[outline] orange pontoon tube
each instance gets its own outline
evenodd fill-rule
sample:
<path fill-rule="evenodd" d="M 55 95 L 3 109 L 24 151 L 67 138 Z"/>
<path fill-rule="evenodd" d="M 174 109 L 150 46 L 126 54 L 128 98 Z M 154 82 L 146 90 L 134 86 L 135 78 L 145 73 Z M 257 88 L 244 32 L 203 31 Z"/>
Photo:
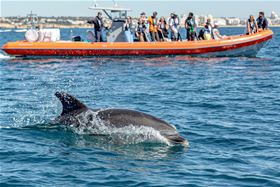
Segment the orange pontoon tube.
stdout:
<path fill-rule="evenodd" d="M 98 43 L 76 42 L 68 41 L 46 42 L 29 42 L 25 41 L 9 42 L 2 47 L 2 50 L 8 54 L 14 56 L 125 56 L 160 55 L 185 55 L 207 57 L 240 56 L 255 57 L 264 44 L 273 37 L 273 32 L 270 30 L 265 30 L 252 35 L 233 36 L 228 39 L 218 40 L 196 41 L 162 42 L 136 42 L 132 43 L 122 42 L 106 42 Z"/>

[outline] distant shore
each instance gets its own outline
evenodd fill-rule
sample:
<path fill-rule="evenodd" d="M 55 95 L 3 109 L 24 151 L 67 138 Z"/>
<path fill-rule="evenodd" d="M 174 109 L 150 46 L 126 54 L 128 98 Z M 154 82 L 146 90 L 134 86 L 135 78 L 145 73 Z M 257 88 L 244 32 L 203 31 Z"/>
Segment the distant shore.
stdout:
<path fill-rule="evenodd" d="M 86 24 L 74 25 L 70 25 L 54 24 L 40 24 L 44 27 L 42 28 L 92 28 L 92 25 Z M 29 28 L 29 27 L 25 25 L 17 26 L 19 25 L 5 24 L 0 23 L 0 29 L 25 29 Z"/>
<path fill-rule="evenodd" d="M 54 24 L 42 24 L 43 28 L 59 28 L 63 29 L 70 28 L 92 28 L 92 25 L 87 24 L 75 25 L 70 25 Z M 0 29 L 25 29 L 30 28 L 25 25 L 19 26 L 17 24 L 17 26 L 10 24 L 4 24 L 0 23 Z M 226 25 L 225 26 L 221 26 L 219 27 L 224 28 L 241 27 L 245 27 L 245 25 Z M 268 27 L 280 27 L 280 25 L 271 25 Z"/>

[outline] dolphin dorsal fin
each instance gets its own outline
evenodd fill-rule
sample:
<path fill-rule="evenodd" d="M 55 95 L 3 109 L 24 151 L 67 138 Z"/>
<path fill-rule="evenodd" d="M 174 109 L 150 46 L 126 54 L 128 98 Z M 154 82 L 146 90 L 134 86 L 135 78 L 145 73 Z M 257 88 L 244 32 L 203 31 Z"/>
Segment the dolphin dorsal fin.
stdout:
<path fill-rule="evenodd" d="M 56 91 L 55 96 L 61 101 L 63 108 L 61 115 L 63 115 L 76 110 L 79 110 L 87 108 L 86 105 L 85 105 L 73 96 L 70 95 L 64 92 L 57 92 Z"/>

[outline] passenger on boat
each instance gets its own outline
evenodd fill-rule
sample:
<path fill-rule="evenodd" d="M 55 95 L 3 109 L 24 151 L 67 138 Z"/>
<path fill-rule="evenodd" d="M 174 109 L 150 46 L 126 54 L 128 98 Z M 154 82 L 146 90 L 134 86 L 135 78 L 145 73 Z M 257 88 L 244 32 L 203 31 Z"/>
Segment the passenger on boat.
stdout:
<path fill-rule="evenodd" d="M 102 32 L 104 25 L 103 27 L 102 13 L 100 12 L 98 12 L 97 16 L 92 20 L 88 21 L 89 24 L 93 24 L 94 26 L 94 30 L 96 42 L 102 42 L 104 41 L 102 37 Z"/>
<path fill-rule="evenodd" d="M 125 21 L 124 25 L 123 25 L 126 37 L 128 42 L 133 42 L 134 40 L 134 36 L 133 38 L 134 34 L 132 26 L 133 28 L 132 19 L 129 15 Z"/>
<path fill-rule="evenodd" d="M 143 31 L 145 41 L 151 42 L 149 41 L 151 41 L 150 37 L 151 38 L 149 31 L 149 23 L 145 12 L 142 12 L 140 15 L 140 21 L 137 23 L 142 22 L 143 22 L 143 24 L 145 27 L 144 33 Z"/>
<path fill-rule="evenodd" d="M 218 24 L 214 24 L 214 27 L 212 33 L 213 31 L 213 37 L 215 40 L 219 40 L 229 38 L 227 36 L 223 35 L 220 34 L 219 28 Z"/>
<path fill-rule="evenodd" d="M 257 21 L 258 28 L 264 30 L 268 29 L 268 22 L 265 16 L 264 12 L 259 12 L 259 16 L 256 21 Z"/>
<path fill-rule="evenodd" d="M 212 20 L 209 18 L 208 18 L 205 25 L 206 25 L 205 29 L 206 27 L 206 32 L 208 32 L 211 36 L 211 38 L 213 34 L 212 29 L 213 29 Z"/>
<path fill-rule="evenodd" d="M 208 18 L 206 24 L 205 22 L 204 28 L 201 29 L 198 36 L 198 40 L 209 40 L 213 38 L 213 31 L 212 27 L 213 28 L 211 23 L 211 19 Z"/>
<path fill-rule="evenodd" d="M 247 31 L 246 32 L 247 35 L 250 35 L 255 33 L 258 32 L 258 25 L 256 21 L 255 20 L 254 16 L 252 15 L 251 14 L 248 20 L 247 19 L 246 27 Z"/>
<path fill-rule="evenodd" d="M 161 17 L 158 23 L 157 29 L 158 27 L 158 32 L 160 40 L 161 41 L 167 41 L 168 39 L 168 33 L 169 35 L 168 31 L 169 27 L 164 17 Z"/>
<path fill-rule="evenodd" d="M 185 21 L 186 34 L 186 38 L 188 41 L 192 41 L 196 40 L 196 31 L 197 27 L 196 22 L 194 18 L 194 16 L 192 12 L 190 12 L 186 20 Z"/>
<path fill-rule="evenodd" d="M 179 39 L 180 34 L 179 31 L 179 20 L 178 16 L 174 13 L 171 13 L 168 23 L 171 30 L 171 40 L 176 41 L 180 40 Z"/>
<path fill-rule="evenodd" d="M 154 14 L 148 18 L 149 27 L 149 31 L 151 38 L 152 41 L 159 41 L 159 36 L 157 26 L 157 21 L 158 23 L 157 17 L 157 13 L 156 11 L 152 13 Z"/>
<path fill-rule="evenodd" d="M 145 31 L 147 28 L 145 24 L 145 23 L 144 19 L 141 19 L 140 17 L 136 31 L 136 34 L 137 38 L 140 42 L 144 42 L 147 41 L 147 36 L 145 32 Z"/>
<path fill-rule="evenodd" d="M 205 29 L 203 37 L 204 37 L 204 40 L 209 40 L 213 39 L 212 35 L 213 37 L 213 31 L 212 26 L 208 25 L 205 25 Z"/>

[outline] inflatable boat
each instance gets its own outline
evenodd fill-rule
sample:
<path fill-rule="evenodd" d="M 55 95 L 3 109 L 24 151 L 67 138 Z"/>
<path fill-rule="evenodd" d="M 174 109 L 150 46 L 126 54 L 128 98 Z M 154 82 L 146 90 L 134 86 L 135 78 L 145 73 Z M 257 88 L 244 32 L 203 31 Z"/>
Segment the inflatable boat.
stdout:
<path fill-rule="evenodd" d="M 131 43 L 125 42 L 105 42 L 99 43 L 77 42 L 67 41 L 45 42 L 31 42 L 23 41 L 9 42 L 2 47 L 3 51 L 12 56 L 131 56 L 154 55 L 185 55 L 207 57 L 237 57 L 242 56 L 251 57 L 255 57 L 259 51 L 265 44 L 268 41 L 273 37 L 273 32 L 270 30 L 265 30 L 253 35 L 233 36 L 228 39 L 220 40 L 197 41 L 167 42 L 135 42 Z"/>
<path fill-rule="evenodd" d="M 87 56 L 97 57 L 102 56 L 124 56 L 175 55 L 184 55 L 204 57 L 238 57 L 242 56 L 251 57 L 255 57 L 259 51 L 273 36 L 273 32 L 270 30 L 265 30 L 252 35 L 247 35 L 231 36 L 226 39 L 218 40 L 186 41 L 146 42 L 130 42 L 127 38 L 123 26 L 129 10 L 117 7 L 112 7 L 108 8 L 104 7 L 98 7 L 94 6 L 89 8 L 91 9 L 104 11 L 112 22 L 110 31 L 107 35 L 107 42 L 92 42 L 70 41 L 60 41 L 60 29 L 50 29 L 40 30 L 32 29 L 27 31 L 25 35 L 26 41 L 7 42 L 2 48 L 8 55 L 15 56 L 22 56 L 26 57 L 35 56 L 76 56 L 80 57 Z M 117 13 L 118 16 L 113 18 L 110 13 Z"/>

